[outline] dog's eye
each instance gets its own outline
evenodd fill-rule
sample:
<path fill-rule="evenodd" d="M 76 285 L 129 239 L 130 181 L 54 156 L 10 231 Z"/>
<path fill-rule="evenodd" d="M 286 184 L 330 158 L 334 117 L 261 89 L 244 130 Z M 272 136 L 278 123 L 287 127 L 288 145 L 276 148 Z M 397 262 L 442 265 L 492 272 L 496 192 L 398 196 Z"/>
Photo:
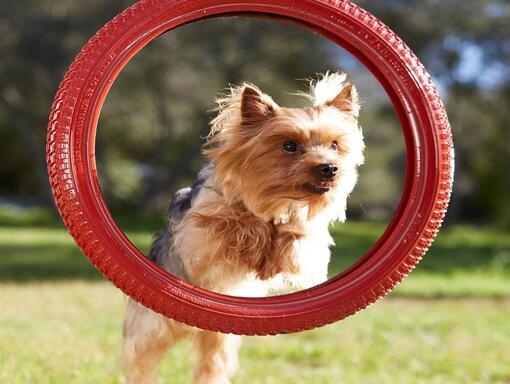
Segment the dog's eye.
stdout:
<path fill-rule="evenodd" d="M 298 147 L 297 143 L 296 143 L 293 141 L 287 140 L 289 141 L 285 141 L 283 145 L 283 150 L 288 153 L 294 153 L 297 151 Z"/>
<path fill-rule="evenodd" d="M 336 151 L 338 150 L 338 145 L 336 141 L 333 141 L 330 146 L 330 149 Z"/>

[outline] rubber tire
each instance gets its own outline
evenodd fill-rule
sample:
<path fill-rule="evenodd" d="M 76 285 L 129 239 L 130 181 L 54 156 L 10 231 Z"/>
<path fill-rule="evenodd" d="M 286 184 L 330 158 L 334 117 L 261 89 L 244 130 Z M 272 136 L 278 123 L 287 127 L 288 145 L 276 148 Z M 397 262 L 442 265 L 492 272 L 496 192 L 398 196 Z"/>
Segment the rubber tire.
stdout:
<path fill-rule="evenodd" d="M 47 161 L 52 190 L 59 210 L 65 224 L 83 252 L 102 274 L 129 296 L 158 312 L 182 322 L 205 329 L 238 334 L 259 335 L 295 332 L 331 323 L 359 311 L 386 294 L 414 268 L 431 244 L 442 222 L 450 196 L 453 174 L 453 149 L 451 131 L 442 101 L 426 70 L 409 48 L 385 25 L 371 14 L 348 1 L 295 0 L 141 0 L 109 22 L 86 44 L 66 73 L 53 103 L 47 135 Z M 243 298 L 226 296 L 210 292 L 183 282 L 154 265 L 131 243 L 113 220 L 101 193 L 95 162 L 95 136 L 100 110 L 113 81 L 129 60 L 148 43 L 166 31 L 197 20 L 228 15 L 267 17 L 294 23 L 318 33 L 342 46 L 366 65 L 386 90 L 399 116 L 406 144 L 406 178 L 400 202 L 394 216 L 383 235 L 359 261 L 346 271 L 323 284 L 308 290 L 269 298 Z"/>

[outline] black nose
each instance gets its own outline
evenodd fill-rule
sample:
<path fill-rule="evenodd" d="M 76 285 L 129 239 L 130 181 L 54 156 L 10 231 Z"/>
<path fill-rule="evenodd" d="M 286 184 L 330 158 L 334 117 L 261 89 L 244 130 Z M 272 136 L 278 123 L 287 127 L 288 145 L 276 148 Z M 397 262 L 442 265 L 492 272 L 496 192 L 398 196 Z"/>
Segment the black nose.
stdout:
<path fill-rule="evenodd" d="M 332 164 L 322 164 L 318 166 L 318 170 L 321 177 L 324 178 L 331 178 L 335 176 L 338 172 L 338 167 Z"/>

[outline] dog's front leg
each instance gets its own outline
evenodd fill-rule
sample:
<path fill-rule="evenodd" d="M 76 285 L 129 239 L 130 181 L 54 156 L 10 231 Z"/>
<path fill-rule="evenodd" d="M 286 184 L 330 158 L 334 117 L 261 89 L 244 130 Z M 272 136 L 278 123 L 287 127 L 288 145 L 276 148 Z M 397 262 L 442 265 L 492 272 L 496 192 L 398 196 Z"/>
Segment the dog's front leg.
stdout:
<path fill-rule="evenodd" d="M 238 371 L 238 353 L 241 342 L 241 337 L 236 335 L 217 333 L 219 332 L 202 331 L 197 336 L 196 342 L 197 346 L 199 360 L 194 375 L 193 384 L 230 384 L 230 378 Z"/>

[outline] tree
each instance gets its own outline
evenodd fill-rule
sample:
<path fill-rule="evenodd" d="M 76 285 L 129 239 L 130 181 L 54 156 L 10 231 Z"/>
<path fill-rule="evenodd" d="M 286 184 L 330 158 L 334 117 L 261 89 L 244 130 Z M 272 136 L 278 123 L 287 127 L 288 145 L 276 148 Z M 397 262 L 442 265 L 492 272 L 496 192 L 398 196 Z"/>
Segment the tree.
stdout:
<path fill-rule="evenodd" d="M 0 138 L 2 158 L 0 165 L 0 196 L 6 196 L 17 201 L 29 201 L 39 204 L 51 204 L 51 195 L 48 186 L 45 163 L 44 140 L 48 115 L 52 98 L 65 70 L 83 43 L 100 25 L 104 17 L 112 16 L 126 5 L 127 1 L 98 2 L 93 8 L 86 3 L 74 1 L 28 0 L 20 1 L 6 0 L 0 3 L 0 31 L 2 35 L 0 42 L 0 79 Z"/>
<path fill-rule="evenodd" d="M 358 3 L 379 17 L 402 37 L 418 55 L 439 85 L 444 97 L 452 126 L 456 151 L 456 178 L 451 208 L 448 216 L 454 219 L 495 222 L 510 228 L 510 210 L 508 200 L 509 183 L 506 169 L 510 161 L 509 131 L 507 127 L 510 82 L 510 5 L 507 1 L 481 0 L 464 1 L 460 0 L 441 1 L 437 0 L 387 0 L 375 2 L 366 0 L 359 0 Z"/>
<path fill-rule="evenodd" d="M 142 50 L 123 70 L 108 97 L 99 123 L 97 153 L 102 186 L 112 209 L 161 210 L 174 189 L 189 183 L 202 162 L 199 156 L 202 135 L 206 134 L 216 95 L 231 82 L 252 81 L 284 105 L 295 104 L 297 99 L 287 93 L 307 86 L 295 81 L 326 70 L 340 68 L 347 71 L 358 87 L 363 101 L 362 124 L 367 141 L 366 164 L 361 170 L 360 182 L 351 199 L 351 213 L 388 218 L 398 201 L 405 160 L 402 139 L 395 114 L 381 87 L 362 65 L 334 44 L 304 29 L 271 20 L 247 18 L 209 19 L 170 31 Z M 402 37 L 425 64 L 442 91 L 453 128 L 457 167 L 453 200 L 449 216 L 453 220 L 492 221 L 510 227 L 509 183 L 506 168 L 510 162 L 508 129 L 510 94 L 510 5 L 504 0 L 382 0 L 378 1 L 358 0 L 359 4 L 379 17 Z M 44 162 L 44 137 L 51 100 L 67 67 L 88 38 L 108 20 L 133 2 L 126 0 L 83 2 L 72 0 L 5 0 L 0 3 L 0 56 L 0 145 L 2 156 L 0 167 L 0 198 L 47 205 L 51 202 Z"/>

